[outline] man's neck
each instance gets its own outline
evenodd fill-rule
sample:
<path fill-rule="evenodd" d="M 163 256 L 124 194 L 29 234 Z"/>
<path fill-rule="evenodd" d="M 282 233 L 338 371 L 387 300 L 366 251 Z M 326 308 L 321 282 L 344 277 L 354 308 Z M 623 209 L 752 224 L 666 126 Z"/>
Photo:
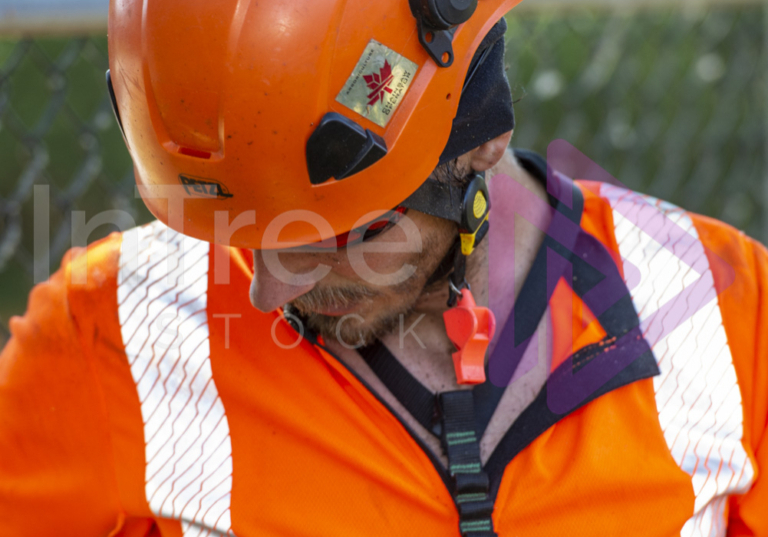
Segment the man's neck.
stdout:
<path fill-rule="evenodd" d="M 516 216 L 518 203 L 527 203 L 514 193 L 517 185 L 521 185 L 534 195 L 546 199 L 545 189 L 522 169 L 509 151 L 499 164 L 488 172 L 492 206 L 490 231 L 483 245 L 470 257 L 467 275 L 477 302 L 490 307 L 496 316 L 498 331 L 506 323 L 517 295 L 543 239 L 547 215 L 541 215 L 535 226 Z M 405 319 L 401 328 L 381 339 L 402 365 L 431 392 L 438 392 L 467 388 L 457 384 L 451 356 L 455 349 L 446 334 L 442 316 L 447 307 L 447 283 L 436 290 L 423 293 L 414 312 Z M 548 370 L 548 355 L 529 356 L 527 352 L 523 360 L 529 367 L 514 378 L 503 395 L 480 441 L 481 461 L 485 464 L 500 440 L 519 415 L 535 398 L 546 381 Z M 356 372 L 400 417 L 446 466 L 447 460 L 439 440 L 419 423 L 368 366 L 358 353 L 330 340 L 329 347 L 345 364 Z M 546 339 L 552 331 L 546 314 L 540 322 L 537 334 L 539 344 L 528 349 L 549 349 Z"/>
<path fill-rule="evenodd" d="M 485 240 L 468 259 L 467 280 L 478 305 L 490 307 L 496 318 L 498 328 L 502 327 L 510 314 L 514 301 L 531 266 L 544 236 L 547 215 L 541 214 L 536 225 L 516 216 L 518 204 L 526 201 L 517 199 L 509 181 L 515 181 L 537 197 L 546 200 L 546 190 L 518 164 L 511 151 L 507 151 L 503 159 L 487 173 L 492 203 L 490 231 Z M 428 388 L 436 392 L 463 388 L 456 383 L 451 355 L 455 350 L 446 333 L 442 316 L 447 308 L 448 288 L 447 283 L 430 287 L 421 295 L 412 313 L 404 319 L 402 329 L 382 338 L 383 342 L 413 375 Z"/>

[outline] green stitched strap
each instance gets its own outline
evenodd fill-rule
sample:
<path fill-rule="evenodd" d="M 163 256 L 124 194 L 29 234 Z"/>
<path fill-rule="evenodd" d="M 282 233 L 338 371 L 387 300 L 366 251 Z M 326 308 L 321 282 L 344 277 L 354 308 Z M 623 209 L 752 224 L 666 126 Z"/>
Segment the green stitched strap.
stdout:
<path fill-rule="evenodd" d="M 452 476 L 458 473 L 478 473 L 481 471 L 481 467 L 480 463 L 472 463 L 470 464 L 449 464 L 449 470 Z"/>
<path fill-rule="evenodd" d="M 461 504 L 461 503 L 473 501 L 483 501 L 488 499 L 488 494 L 480 492 L 481 493 L 472 493 L 458 494 L 456 497 L 456 502 Z"/>
<path fill-rule="evenodd" d="M 485 520 L 467 521 L 460 522 L 460 530 L 462 533 L 474 531 L 493 531 L 492 519 L 483 519 Z"/>
<path fill-rule="evenodd" d="M 477 443 L 477 439 L 474 431 L 470 431 L 468 432 L 463 432 L 451 433 L 446 435 L 446 442 L 448 446 L 453 446 L 455 445 Z"/>
<path fill-rule="evenodd" d="M 470 437 L 474 439 L 475 437 L 475 432 L 473 431 L 467 431 L 465 432 L 454 432 L 448 433 L 446 434 L 446 438 L 450 440 L 453 439 L 463 438 Z"/>

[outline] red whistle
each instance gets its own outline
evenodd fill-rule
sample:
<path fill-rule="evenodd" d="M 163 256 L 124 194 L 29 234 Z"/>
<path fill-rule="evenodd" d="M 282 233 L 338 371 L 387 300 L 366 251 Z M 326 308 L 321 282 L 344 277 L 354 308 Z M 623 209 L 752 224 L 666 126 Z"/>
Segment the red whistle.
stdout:
<path fill-rule="evenodd" d="M 478 307 L 471 292 L 467 289 L 463 289 L 461 297 L 456 306 L 444 312 L 444 320 L 448 336 L 458 350 L 452 354 L 458 384 L 479 384 L 485 382 L 485 355 L 489 344 L 495 332 L 495 317 L 492 311 L 485 307 Z"/>

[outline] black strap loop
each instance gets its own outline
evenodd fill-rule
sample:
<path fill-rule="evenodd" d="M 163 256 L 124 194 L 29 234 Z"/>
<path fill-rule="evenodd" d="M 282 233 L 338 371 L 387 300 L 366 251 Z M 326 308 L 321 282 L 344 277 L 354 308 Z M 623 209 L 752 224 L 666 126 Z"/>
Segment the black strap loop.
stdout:
<path fill-rule="evenodd" d="M 483 472 L 480 455 L 479 441 L 475 427 L 474 396 L 468 389 L 439 393 L 438 398 L 441 410 L 442 428 L 441 442 L 448 459 L 449 474 L 454 478 L 454 489 L 453 494 L 459 513 L 459 526 L 462 536 L 475 537 L 481 532 L 487 535 L 494 535 L 492 517 L 494 502 L 489 493 L 487 472 Z"/>

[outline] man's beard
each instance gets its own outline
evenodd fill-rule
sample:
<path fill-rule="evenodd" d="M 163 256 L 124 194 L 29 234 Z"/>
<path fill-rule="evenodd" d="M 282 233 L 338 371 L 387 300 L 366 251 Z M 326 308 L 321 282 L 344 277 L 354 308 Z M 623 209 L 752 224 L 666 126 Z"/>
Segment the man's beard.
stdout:
<path fill-rule="evenodd" d="M 388 288 L 391 294 L 385 294 L 377 290 L 359 284 L 351 283 L 342 287 L 324 287 L 318 286 L 290 303 L 288 308 L 298 313 L 308 328 L 326 340 L 335 340 L 349 348 L 359 348 L 367 345 L 398 329 L 407 317 L 411 314 L 424 290 L 426 283 L 450 248 L 454 231 L 452 227 L 448 227 L 432 235 L 425 237 L 421 254 L 413 263 L 417 268 L 416 272 L 404 282 Z M 376 313 L 374 318 L 364 319 L 355 313 L 341 316 L 324 315 L 316 312 L 324 310 L 343 309 L 354 306 L 363 306 L 374 303 L 378 300 L 386 300 L 388 295 L 400 300 L 388 310 Z"/>
<path fill-rule="evenodd" d="M 315 313 L 319 310 L 330 309 L 341 309 L 375 300 L 382 294 L 360 285 L 351 285 L 343 287 L 317 288 L 289 303 L 291 308 L 297 312 L 310 330 L 320 335 L 326 340 L 335 340 L 350 348 L 359 348 L 367 345 L 393 331 L 399 327 L 401 318 L 407 317 L 412 311 L 420 293 L 420 289 L 413 289 L 413 282 L 404 295 L 414 297 L 411 301 L 378 315 L 374 318 L 364 320 L 360 315 L 352 314 L 341 316 L 332 316 Z M 398 295 L 402 292 L 399 288 Z"/>

